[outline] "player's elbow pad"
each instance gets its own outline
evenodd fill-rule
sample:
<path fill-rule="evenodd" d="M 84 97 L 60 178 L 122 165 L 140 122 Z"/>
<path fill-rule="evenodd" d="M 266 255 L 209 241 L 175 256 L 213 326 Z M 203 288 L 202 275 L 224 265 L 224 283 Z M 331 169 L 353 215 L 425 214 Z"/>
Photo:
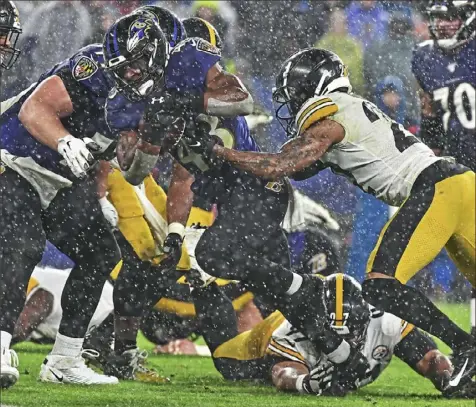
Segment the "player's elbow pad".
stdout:
<path fill-rule="evenodd" d="M 430 117 L 426 116 L 421 119 L 420 129 L 419 136 L 422 141 L 431 148 L 436 149 L 443 149 L 445 141 L 445 133 L 441 119 L 437 117 Z"/>
<path fill-rule="evenodd" d="M 128 170 L 122 171 L 123 175 L 127 182 L 133 185 L 140 185 L 147 176 L 154 168 L 157 162 L 159 156 L 155 155 L 147 154 L 139 149 L 135 150 L 134 158 Z"/>

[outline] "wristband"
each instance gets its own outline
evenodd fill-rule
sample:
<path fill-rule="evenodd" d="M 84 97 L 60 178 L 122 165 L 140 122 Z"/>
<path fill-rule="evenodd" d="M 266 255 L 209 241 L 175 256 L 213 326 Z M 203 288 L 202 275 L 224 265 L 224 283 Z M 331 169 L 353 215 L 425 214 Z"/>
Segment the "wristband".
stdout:
<path fill-rule="evenodd" d="M 168 234 L 172 234 L 173 233 L 177 234 L 183 239 L 185 232 L 185 226 L 178 222 L 172 222 L 172 223 L 168 225 Z"/>
<path fill-rule="evenodd" d="M 303 394 L 307 393 L 303 386 L 303 382 L 307 375 L 303 375 L 305 374 L 301 375 L 300 375 L 297 377 L 295 387 L 296 385 L 296 389 L 299 393 Z"/>

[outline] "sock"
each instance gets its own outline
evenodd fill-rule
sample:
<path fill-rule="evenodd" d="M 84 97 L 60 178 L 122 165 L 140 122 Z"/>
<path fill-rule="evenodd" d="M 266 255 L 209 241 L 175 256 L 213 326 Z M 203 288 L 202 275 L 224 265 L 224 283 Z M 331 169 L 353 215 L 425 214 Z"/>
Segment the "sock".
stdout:
<path fill-rule="evenodd" d="M 78 357 L 81 353 L 82 346 L 85 338 L 74 338 L 68 337 L 63 335 L 58 332 L 56 338 L 53 348 L 51 352 L 52 355 L 58 355 L 70 357 Z"/>
<path fill-rule="evenodd" d="M 443 313 L 426 297 L 420 292 L 412 287 L 405 285 L 394 279 L 380 278 L 371 279 L 365 280 L 362 286 L 364 299 L 371 304 L 381 310 L 391 313 L 437 337 L 443 341 L 454 350 L 459 348 L 466 347 L 471 343 L 471 336 L 455 324 Z"/>
<path fill-rule="evenodd" d="M 115 315 L 114 318 L 115 340 L 114 349 L 116 354 L 120 355 L 126 351 L 133 349 L 137 347 L 137 336 L 142 318 L 140 317 L 123 316 Z"/>
<path fill-rule="evenodd" d="M 0 338 L 0 344 L 2 348 L 7 348 L 9 350 L 12 337 L 12 334 L 9 333 L 5 331 L 1 331 Z"/>

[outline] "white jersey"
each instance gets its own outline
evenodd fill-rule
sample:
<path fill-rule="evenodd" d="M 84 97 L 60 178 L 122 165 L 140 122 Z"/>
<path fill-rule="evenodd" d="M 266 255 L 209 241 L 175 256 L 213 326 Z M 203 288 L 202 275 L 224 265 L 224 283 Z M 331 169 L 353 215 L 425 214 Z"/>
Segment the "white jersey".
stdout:
<path fill-rule="evenodd" d="M 421 142 L 401 125 L 392 120 L 373 104 L 366 100 L 351 94 L 338 92 L 323 96 L 311 97 L 302 107 L 296 117 L 296 125 L 299 135 L 321 119 L 327 118 L 335 121 L 341 125 L 345 131 L 344 139 L 339 143 L 331 147 L 319 160 L 323 167 L 329 167 L 337 174 L 344 175 L 366 192 L 370 193 L 391 206 L 400 206 L 409 195 L 412 187 L 419 174 L 426 168 L 442 158 L 434 155 L 431 149 Z"/>
<path fill-rule="evenodd" d="M 364 346 L 362 352 L 369 362 L 370 367 L 365 376 L 359 379 L 358 387 L 364 386 L 375 380 L 388 365 L 393 355 L 395 346 L 415 327 L 392 314 L 374 311 L 370 322 L 368 328 Z M 269 342 L 267 353 L 275 354 L 296 362 L 304 363 L 310 370 L 316 367 L 319 363 L 323 363 L 328 359 L 322 352 L 318 351 L 306 337 L 285 320 L 273 333 Z"/>
<path fill-rule="evenodd" d="M 42 289 L 49 292 L 53 295 L 53 304 L 51 312 L 32 334 L 32 337 L 38 339 L 43 337 L 55 339 L 62 318 L 61 295 L 67 279 L 70 273 L 71 269 L 61 270 L 48 267 L 36 267 L 30 279 L 27 296 L 27 302 L 38 289 Z M 104 320 L 113 310 L 113 287 L 111 283 L 106 282 L 103 289 L 99 303 L 88 327 L 100 325 Z"/>

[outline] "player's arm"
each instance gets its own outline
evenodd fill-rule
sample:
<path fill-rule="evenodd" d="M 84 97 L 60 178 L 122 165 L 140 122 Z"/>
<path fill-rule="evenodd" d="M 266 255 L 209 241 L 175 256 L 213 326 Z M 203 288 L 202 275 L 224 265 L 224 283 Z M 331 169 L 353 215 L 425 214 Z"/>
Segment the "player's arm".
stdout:
<path fill-rule="evenodd" d="M 126 180 L 133 185 L 139 185 L 144 179 L 154 168 L 158 160 L 160 152 L 160 147 L 151 144 L 141 139 L 138 132 L 132 130 L 130 131 L 121 132 L 116 150 L 116 154 L 118 161 L 120 167 Z"/>
<path fill-rule="evenodd" d="M 15 325 L 12 342 L 15 343 L 21 342 L 27 340 L 31 334 L 50 314 L 52 310 L 54 299 L 51 293 L 39 287 L 31 296 L 26 303 Z"/>
<path fill-rule="evenodd" d="M 54 75 L 43 81 L 27 99 L 24 103 L 19 113 L 19 118 L 22 123 L 34 138 L 54 150 L 58 149 L 58 140 L 70 134 L 63 125 L 60 119 L 73 114 L 73 104 L 69 94 L 62 80 L 59 76 Z"/>
<path fill-rule="evenodd" d="M 224 159 L 239 168 L 260 177 L 272 180 L 276 180 L 286 176 L 290 176 L 303 170 L 307 167 L 313 164 L 334 144 L 338 143 L 344 139 L 345 132 L 343 127 L 333 120 L 325 119 L 314 124 L 310 127 L 301 135 L 286 143 L 278 153 L 242 152 L 225 148 L 217 144 L 213 146 L 213 154 Z"/>
<path fill-rule="evenodd" d="M 194 196 L 191 188 L 194 178 L 184 167 L 177 162 L 175 162 L 173 168 L 167 196 L 167 218 L 169 225 L 175 224 L 178 229 L 182 229 L 177 225 L 181 225 L 185 226 L 191 210 Z"/>
<path fill-rule="evenodd" d="M 442 387 L 448 377 L 450 377 L 453 370 L 450 360 L 438 350 L 435 341 L 418 329 L 409 324 L 403 331 L 401 340 L 396 346 L 394 350 L 394 354 L 411 367 L 416 372 L 432 381 L 435 386 L 438 390 L 442 390 Z"/>
<path fill-rule="evenodd" d="M 254 104 L 252 96 L 243 84 L 238 77 L 223 70 L 217 62 L 207 73 L 206 80 L 206 90 L 204 96 L 204 109 L 207 114 L 214 116 L 228 117 L 243 116 L 248 115 L 252 113 Z"/>
<path fill-rule="evenodd" d="M 434 103 L 430 94 L 429 94 L 420 88 L 418 92 L 420 101 L 421 114 L 421 118 L 419 136 L 422 141 L 426 144 L 438 155 L 440 154 L 444 146 L 444 130 L 442 120 L 436 113 L 434 107 Z"/>
<path fill-rule="evenodd" d="M 94 157 L 81 139 L 73 137 L 63 125 L 61 119 L 71 115 L 75 107 L 67 87 L 76 90 L 78 100 L 82 101 L 87 96 L 79 84 L 72 79 L 70 74 L 64 74 L 63 78 L 57 75 L 52 76 L 43 81 L 25 101 L 18 115 L 19 119 L 32 136 L 43 144 L 60 153 L 75 176 L 79 178 L 86 176 L 86 172 L 94 162 Z"/>

